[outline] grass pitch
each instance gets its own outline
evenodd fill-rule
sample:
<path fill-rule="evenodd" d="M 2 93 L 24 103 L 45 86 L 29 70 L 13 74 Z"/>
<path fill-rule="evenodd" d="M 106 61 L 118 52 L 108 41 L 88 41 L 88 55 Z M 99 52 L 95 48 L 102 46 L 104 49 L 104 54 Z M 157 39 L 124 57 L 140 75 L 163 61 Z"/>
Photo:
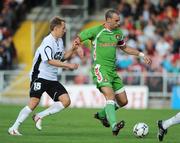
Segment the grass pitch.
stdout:
<path fill-rule="evenodd" d="M 126 124 L 124 129 L 120 131 L 119 135 L 116 137 L 112 136 L 111 129 L 103 127 L 100 122 L 93 118 L 93 114 L 97 112 L 100 109 L 82 109 L 70 108 L 63 111 L 54 115 L 46 117 L 43 121 L 43 131 L 38 131 L 35 127 L 31 117 L 30 117 L 23 123 L 19 129 L 23 136 L 10 136 L 7 132 L 8 128 L 12 125 L 16 118 L 19 112 L 22 108 L 22 106 L 8 105 L 0 105 L 0 143 L 158 143 L 156 136 L 157 132 L 156 121 L 159 119 L 165 119 L 174 115 L 179 111 L 171 110 L 133 110 L 121 109 L 116 112 L 117 118 L 119 120 L 125 120 Z M 149 126 L 149 134 L 144 138 L 137 138 L 133 135 L 132 130 L 133 126 L 138 122 L 146 122 Z M 163 143 L 180 143 L 180 125 L 169 128 L 168 133 L 165 137 Z M 38 107 L 38 109 L 34 111 L 36 112 L 40 111 L 45 108 L 43 108 Z"/>

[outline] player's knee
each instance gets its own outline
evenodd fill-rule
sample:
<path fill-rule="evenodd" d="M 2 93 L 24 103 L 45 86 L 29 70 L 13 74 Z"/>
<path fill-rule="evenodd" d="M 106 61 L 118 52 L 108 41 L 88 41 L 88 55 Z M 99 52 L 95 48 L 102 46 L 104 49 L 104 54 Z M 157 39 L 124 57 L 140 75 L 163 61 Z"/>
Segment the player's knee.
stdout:
<path fill-rule="evenodd" d="M 39 103 L 40 100 L 37 98 L 30 98 L 30 100 L 28 104 L 28 106 L 32 111 L 36 108 Z"/>
<path fill-rule="evenodd" d="M 124 106 L 128 104 L 128 100 L 127 99 L 124 103 Z"/>
<path fill-rule="evenodd" d="M 63 105 L 65 108 L 69 106 L 71 103 L 71 102 L 70 98 L 68 94 L 64 94 L 60 96 L 59 95 L 59 100 Z"/>
<path fill-rule="evenodd" d="M 68 101 L 67 99 L 66 107 L 70 106 L 71 102 L 70 98 Z"/>
<path fill-rule="evenodd" d="M 63 101 L 61 101 L 64 107 L 67 108 L 71 103 L 71 102 L 70 98 L 68 98 L 64 99 Z"/>
<path fill-rule="evenodd" d="M 128 100 L 123 100 L 125 101 L 121 102 L 121 107 L 122 107 L 128 104 Z"/>

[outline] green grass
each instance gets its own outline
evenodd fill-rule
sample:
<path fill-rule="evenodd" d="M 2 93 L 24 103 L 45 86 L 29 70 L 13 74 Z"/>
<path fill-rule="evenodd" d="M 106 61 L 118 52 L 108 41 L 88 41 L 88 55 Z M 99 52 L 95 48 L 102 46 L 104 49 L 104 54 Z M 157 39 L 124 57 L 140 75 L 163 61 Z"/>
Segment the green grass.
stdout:
<path fill-rule="evenodd" d="M 159 119 L 165 119 L 176 114 L 178 111 L 168 110 L 132 110 L 122 109 L 117 111 L 117 119 L 122 120 L 122 119 L 126 121 L 126 127 L 121 131 L 117 137 L 112 136 L 111 129 L 109 128 L 104 128 L 97 120 L 93 118 L 93 114 L 99 110 L 95 109 L 82 109 L 70 108 L 59 113 L 58 114 L 47 117 L 43 120 L 43 131 L 37 131 L 30 116 L 20 128 L 20 132 L 24 135 L 22 136 L 12 136 L 8 135 L 7 131 L 9 127 L 14 121 L 22 107 L 23 106 L 4 105 L 0 105 L 0 142 L 3 143 L 158 143 L 156 136 L 157 133 L 156 122 Z M 132 129 L 136 122 L 146 122 L 149 126 L 149 133 L 147 137 L 141 139 L 134 137 L 132 133 Z M 180 128 L 180 124 L 169 129 L 167 134 L 163 143 L 180 143 L 180 134 L 179 136 Z M 42 108 L 38 108 L 35 112 L 42 110 Z"/>

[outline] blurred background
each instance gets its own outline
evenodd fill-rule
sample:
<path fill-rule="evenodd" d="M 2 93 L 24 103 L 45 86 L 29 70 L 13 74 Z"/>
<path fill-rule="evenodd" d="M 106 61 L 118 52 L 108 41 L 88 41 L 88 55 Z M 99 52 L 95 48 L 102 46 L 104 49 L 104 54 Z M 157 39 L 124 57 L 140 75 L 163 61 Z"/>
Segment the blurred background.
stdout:
<path fill-rule="evenodd" d="M 42 40 L 49 32 L 49 27 L 48 22 L 53 16 L 58 15 L 66 20 L 67 28 L 67 32 L 63 38 L 66 49 L 70 48 L 73 40 L 81 30 L 104 23 L 104 13 L 111 8 L 116 9 L 119 13 L 121 21 L 121 28 L 126 38 L 126 43 L 132 47 L 137 49 L 147 54 L 153 60 L 150 66 L 145 65 L 141 60 L 135 57 L 127 55 L 119 50 L 117 50 L 117 59 L 116 64 L 119 75 L 123 80 L 126 85 L 126 89 L 128 94 L 129 104 L 126 108 L 167 108 L 180 109 L 180 0 L 109 0 L 111 1 L 103 0 L 1 0 L 0 3 L 0 104 L 26 104 L 29 97 L 29 72 L 32 65 L 32 61 L 35 50 L 40 44 Z M 105 104 L 104 99 L 93 84 L 90 71 L 91 63 L 91 46 L 87 40 L 84 44 L 85 58 L 81 61 L 78 56 L 74 55 L 71 61 L 81 65 L 78 70 L 71 71 L 63 70 L 59 70 L 59 81 L 66 86 L 71 96 L 72 102 L 72 107 L 101 107 Z M 52 103 L 50 98 L 44 93 L 41 104 L 47 106 Z"/>

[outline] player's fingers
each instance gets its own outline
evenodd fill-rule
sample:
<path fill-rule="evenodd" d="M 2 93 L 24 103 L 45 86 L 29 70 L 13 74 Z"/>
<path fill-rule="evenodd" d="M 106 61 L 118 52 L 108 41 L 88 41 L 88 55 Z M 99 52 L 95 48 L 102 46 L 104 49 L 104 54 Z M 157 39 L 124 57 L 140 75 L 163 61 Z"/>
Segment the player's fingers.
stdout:
<path fill-rule="evenodd" d="M 145 58 L 145 60 L 147 64 L 151 64 L 151 60 L 149 58 Z"/>
<path fill-rule="evenodd" d="M 79 66 L 79 64 L 75 64 L 77 65 L 76 68 L 80 67 Z"/>
<path fill-rule="evenodd" d="M 74 69 L 77 69 L 79 66 L 79 64 L 74 64 Z"/>

